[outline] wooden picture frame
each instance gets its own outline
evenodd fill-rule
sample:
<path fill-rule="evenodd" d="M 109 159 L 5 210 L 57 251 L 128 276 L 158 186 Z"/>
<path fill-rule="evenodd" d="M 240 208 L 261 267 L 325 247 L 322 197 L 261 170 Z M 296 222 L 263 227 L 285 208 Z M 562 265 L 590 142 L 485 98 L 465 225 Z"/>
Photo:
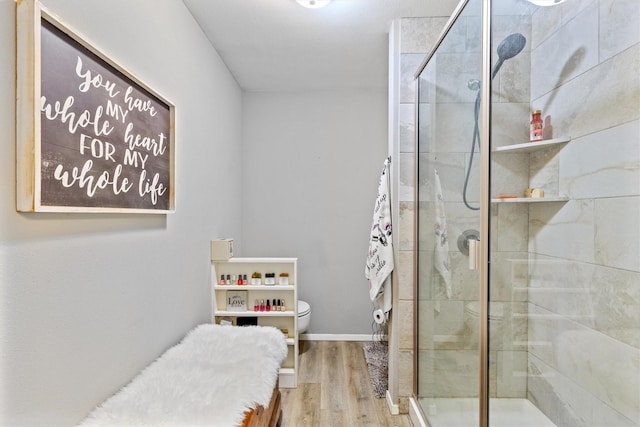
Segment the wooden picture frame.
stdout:
<path fill-rule="evenodd" d="M 171 213 L 175 211 L 175 106 L 113 61 L 43 8 L 37 0 L 17 1 L 16 172 L 17 210 L 21 212 L 88 212 Z"/>

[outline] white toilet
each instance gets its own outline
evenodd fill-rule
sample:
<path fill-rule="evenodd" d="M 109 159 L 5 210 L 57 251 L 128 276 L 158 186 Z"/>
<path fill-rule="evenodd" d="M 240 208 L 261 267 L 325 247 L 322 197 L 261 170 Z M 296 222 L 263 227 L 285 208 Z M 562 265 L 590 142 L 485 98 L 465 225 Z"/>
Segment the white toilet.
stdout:
<path fill-rule="evenodd" d="M 489 307 L 490 338 L 493 344 L 493 348 L 502 348 L 496 344 L 502 341 L 504 313 L 504 304 L 500 302 L 492 302 Z M 475 346 L 478 342 L 479 312 L 480 310 L 479 301 L 473 301 L 465 305 L 464 312 L 464 321 L 467 326 L 470 333 L 468 337 L 471 343 Z"/>
<path fill-rule="evenodd" d="M 302 300 L 298 300 L 297 304 L 298 314 L 298 335 L 305 333 L 308 329 L 310 323 L 311 313 L 311 309 L 310 305 L 306 302 Z"/>

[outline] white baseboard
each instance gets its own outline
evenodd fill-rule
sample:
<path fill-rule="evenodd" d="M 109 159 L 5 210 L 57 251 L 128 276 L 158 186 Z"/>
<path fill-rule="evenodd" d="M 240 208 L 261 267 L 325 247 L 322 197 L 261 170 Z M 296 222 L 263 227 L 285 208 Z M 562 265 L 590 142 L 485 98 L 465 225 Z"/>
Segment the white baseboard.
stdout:
<path fill-rule="evenodd" d="M 368 334 L 299 334 L 299 340 L 316 341 L 380 341 L 381 337 L 377 335 L 375 336 Z"/>
<path fill-rule="evenodd" d="M 386 394 L 386 400 L 389 410 L 392 415 L 399 415 L 399 405 L 393 403 L 392 398 L 388 390 L 387 389 Z"/>

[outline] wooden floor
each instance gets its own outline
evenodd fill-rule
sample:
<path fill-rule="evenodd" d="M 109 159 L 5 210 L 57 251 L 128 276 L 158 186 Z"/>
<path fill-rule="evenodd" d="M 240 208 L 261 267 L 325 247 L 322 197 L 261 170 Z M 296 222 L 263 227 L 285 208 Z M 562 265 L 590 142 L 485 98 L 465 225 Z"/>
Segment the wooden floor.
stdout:
<path fill-rule="evenodd" d="M 361 342 L 309 341 L 301 341 L 302 352 L 299 361 L 298 387 L 294 389 L 282 389 L 283 427 L 319 426 L 324 427 L 379 426 L 412 426 L 407 415 L 390 415 L 385 398 L 379 399 L 374 396 Z"/>

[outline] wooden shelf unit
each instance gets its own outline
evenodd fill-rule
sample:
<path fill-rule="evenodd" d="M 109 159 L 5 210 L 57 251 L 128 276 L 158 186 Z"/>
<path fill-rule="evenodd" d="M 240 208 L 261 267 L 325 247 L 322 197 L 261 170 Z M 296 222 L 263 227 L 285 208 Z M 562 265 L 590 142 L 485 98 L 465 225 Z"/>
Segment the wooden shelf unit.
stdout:
<path fill-rule="evenodd" d="M 287 340 L 288 354 L 280 369 L 279 384 L 282 388 L 297 388 L 298 358 L 297 295 L 297 258 L 231 258 L 227 260 L 211 260 L 212 290 L 212 310 L 214 323 L 219 323 L 223 320 L 228 320 L 235 324 L 239 318 L 255 317 L 259 326 L 271 326 L 281 329 L 287 329 L 288 333 Z M 219 284 L 221 275 L 229 276 L 247 275 L 249 282 L 254 271 L 260 273 L 263 284 L 267 273 L 275 273 L 275 280 L 278 284 L 280 273 L 288 273 L 289 285 L 255 285 Z M 227 291 L 246 291 L 246 311 L 227 310 Z M 285 311 L 254 311 L 255 300 L 268 300 L 277 299 L 284 300 Z"/>

